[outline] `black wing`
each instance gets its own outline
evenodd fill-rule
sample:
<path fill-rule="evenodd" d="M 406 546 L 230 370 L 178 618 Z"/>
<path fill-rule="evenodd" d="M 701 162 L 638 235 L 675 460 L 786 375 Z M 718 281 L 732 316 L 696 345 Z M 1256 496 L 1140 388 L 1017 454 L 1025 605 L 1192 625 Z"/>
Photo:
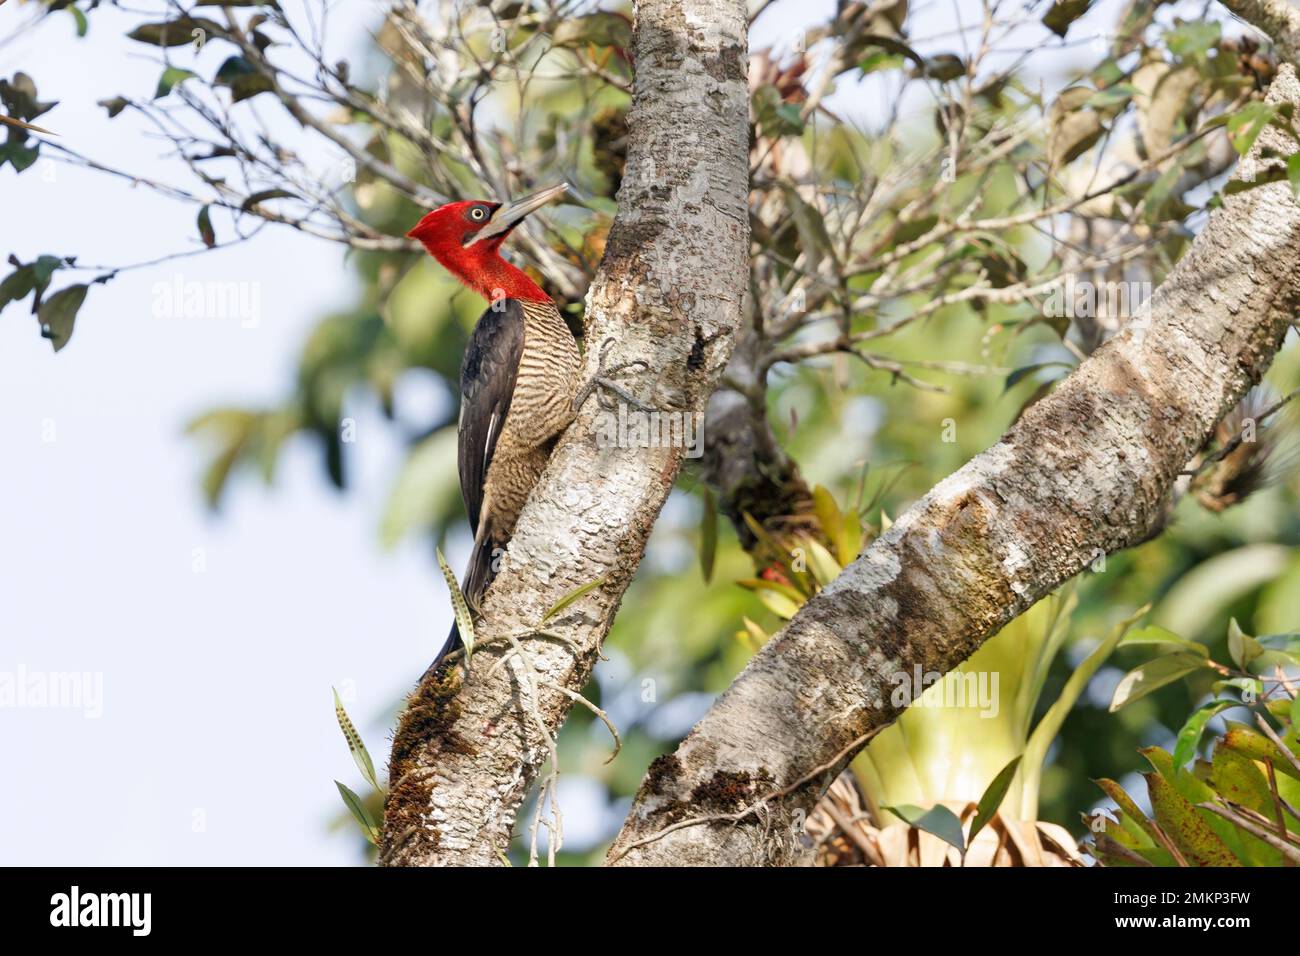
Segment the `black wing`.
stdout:
<path fill-rule="evenodd" d="M 487 471 L 511 402 L 524 345 L 525 324 L 523 308 L 518 300 L 504 299 L 496 302 L 480 317 L 471 335 L 461 366 L 461 404 L 458 432 L 458 461 L 462 493 L 472 531 L 477 532 Z"/>

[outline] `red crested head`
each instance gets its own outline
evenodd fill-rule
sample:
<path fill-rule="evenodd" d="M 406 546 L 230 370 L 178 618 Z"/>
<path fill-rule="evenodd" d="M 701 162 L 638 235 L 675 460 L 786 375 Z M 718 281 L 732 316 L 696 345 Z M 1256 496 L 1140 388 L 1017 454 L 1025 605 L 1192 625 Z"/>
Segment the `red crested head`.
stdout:
<path fill-rule="evenodd" d="M 563 194 L 568 188 L 567 183 L 537 192 L 511 203 L 471 200 L 450 203 L 428 213 L 407 233 L 408 237 L 419 240 L 431 255 L 458 280 L 490 301 L 503 297 L 535 301 L 549 301 L 549 296 L 521 270 L 504 260 L 500 254 L 500 247 L 511 232 L 529 213 Z"/>

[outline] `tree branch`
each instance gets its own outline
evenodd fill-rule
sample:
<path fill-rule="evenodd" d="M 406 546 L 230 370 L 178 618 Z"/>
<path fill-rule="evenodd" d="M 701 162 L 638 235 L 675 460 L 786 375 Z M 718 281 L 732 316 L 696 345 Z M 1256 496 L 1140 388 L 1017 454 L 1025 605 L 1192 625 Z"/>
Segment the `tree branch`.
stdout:
<path fill-rule="evenodd" d="M 1100 349 L 1049 396 L 1031 407 L 1000 442 L 936 486 L 765 646 L 678 748 L 652 765 L 608 859 L 626 865 L 736 865 L 791 862 L 799 854 L 798 823 L 857 749 L 853 742 L 896 719 L 906 702 L 892 700 L 898 674 L 948 671 L 970 655 L 987 637 L 1102 554 L 1138 544 L 1163 527 L 1177 476 L 1225 413 L 1266 370 L 1300 306 L 1300 209 L 1285 182 L 1272 182 L 1229 195 L 1159 290 L 1123 331 Z M 1266 182 L 1266 175 L 1297 147 L 1277 129 L 1266 129 L 1236 175 L 1245 182 Z M 1286 64 L 1272 84 L 1269 101 L 1300 103 L 1296 71 Z M 784 795 L 766 802 L 763 813 L 683 827 L 681 821 L 734 814 L 773 791 Z M 818 767 L 825 771 L 787 793 L 783 790 Z"/>
<path fill-rule="evenodd" d="M 391 865 L 498 864 L 510 837 L 517 809 L 549 751 L 532 717 L 534 706 L 552 732 L 563 722 L 577 692 L 586 684 L 608 628 L 683 459 L 683 447 L 601 447 L 596 434 L 609 413 L 589 400 L 556 449 L 546 473 L 520 518 L 504 567 L 488 593 L 477 632 L 480 645 L 462 687 L 459 667 L 444 668 L 422 681 L 403 717 L 393 744 L 381 855 Z M 698 416 L 729 358 L 746 283 L 748 246 L 747 167 L 746 10 L 742 0 L 645 0 L 638 4 L 632 47 L 636 78 L 619 209 L 589 301 L 584 378 L 594 375 L 602 344 L 612 338 L 609 363 L 645 359 L 650 371 L 621 378 L 621 384 L 659 409 Z M 605 581 L 546 624 L 562 641 L 526 638 L 538 672 L 531 681 L 519 671 L 525 662 L 502 636 L 534 630 L 545 610 L 573 590 L 600 578 Z"/>
<path fill-rule="evenodd" d="M 1293 64 L 1300 62 L 1300 11 L 1286 0 L 1222 0 L 1223 5 L 1231 12 L 1251 25 L 1271 39 L 1279 55 Z"/>

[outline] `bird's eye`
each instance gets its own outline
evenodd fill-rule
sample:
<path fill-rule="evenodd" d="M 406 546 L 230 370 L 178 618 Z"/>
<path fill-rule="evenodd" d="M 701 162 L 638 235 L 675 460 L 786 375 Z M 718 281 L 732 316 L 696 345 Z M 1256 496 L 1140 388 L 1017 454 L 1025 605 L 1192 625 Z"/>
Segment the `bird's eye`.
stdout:
<path fill-rule="evenodd" d="M 483 221 L 487 216 L 487 212 L 485 208 L 481 206 L 474 206 L 469 211 L 469 216 L 472 221 Z"/>

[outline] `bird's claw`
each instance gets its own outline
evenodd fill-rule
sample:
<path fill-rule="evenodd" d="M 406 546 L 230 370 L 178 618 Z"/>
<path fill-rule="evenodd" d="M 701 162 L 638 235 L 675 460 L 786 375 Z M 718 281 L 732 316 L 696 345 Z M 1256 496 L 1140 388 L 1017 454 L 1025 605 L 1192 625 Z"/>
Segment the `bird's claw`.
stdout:
<path fill-rule="evenodd" d="M 650 367 L 648 362 L 641 360 L 620 363 L 612 366 L 606 364 L 607 353 L 615 339 L 609 338 L 602 343 L 596 374 L 580 389 L 573 402 L 573 410 L 576 414 L 594 391 L 601 407 L 609 411 L 616 409 L 616 402 L 607 392 L 613 392 L 625 402 L 645 412 L 655 411 L 653 407 L 637 398 L 623 387 L 612 380 L 611 376 L 630 369 L 648 371 Z"/>

